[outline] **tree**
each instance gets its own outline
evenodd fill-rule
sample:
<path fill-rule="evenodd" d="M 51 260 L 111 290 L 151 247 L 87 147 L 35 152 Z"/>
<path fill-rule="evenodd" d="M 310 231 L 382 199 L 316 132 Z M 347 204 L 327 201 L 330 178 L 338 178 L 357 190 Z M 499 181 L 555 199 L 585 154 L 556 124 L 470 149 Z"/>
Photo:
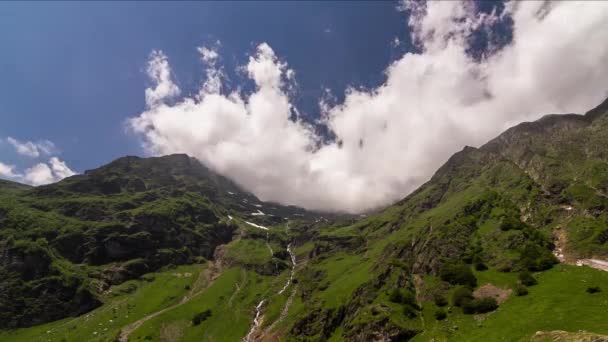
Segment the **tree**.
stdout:
<path fill-rule="evenodd" d="M 528 294 L 528 290 L 527 287 L 522 284 L 517 284 L 515 288 L 515 294 L 518 296 L 524 296 Z"/>
<path fill-rule="evenodd" d="M 440 278 L 454 285 L 464 285 L 473 288 L 477 285 L 477 280 L 473 273 L 468 265 L 460 263 L 447 263 L 442 266 L 440 273 Z"/>
<path fill-rule="evenodd" d="M 192 320 L 192 324 L 196 326 L 198 325 L 207 319 L 212 315 L 212 311 L 209 309 L 206 310 L 201 312 L 195 315 Z"/>
<path fill-rule="evenodd" d="M 438 309 L 435 313 L 435 318 L 438 320 L 444 320 L 447 316 L 446 312 L 442 309 Z"/>
<path fill-rule="evenodd" d="M 463 287 L 457 289 L 456 290 L 453 294 L 452 299 L 453 306 L 454 305 L 459 307 L 464 305 L 473 299 L 472 291 L 469 288 Z"/>
<path fill-rule="evenodd" d="M 526 271 L 522 271 L 519 275 L 519 277 L 520 283 L 526 286 L 532 286 L 537 284 L 538 283 L 536 279 L 534 278 L 530 272 Z"/>
<path fill-rule="evenodd" d="M 470 301 L 463 305 L 463 312 L 466 314 L 474 314 L 485 313 L 496 310 L 498 304 L 495 298 L 491 297 L 484 297 L 482 298 L 474 299 Z"/>

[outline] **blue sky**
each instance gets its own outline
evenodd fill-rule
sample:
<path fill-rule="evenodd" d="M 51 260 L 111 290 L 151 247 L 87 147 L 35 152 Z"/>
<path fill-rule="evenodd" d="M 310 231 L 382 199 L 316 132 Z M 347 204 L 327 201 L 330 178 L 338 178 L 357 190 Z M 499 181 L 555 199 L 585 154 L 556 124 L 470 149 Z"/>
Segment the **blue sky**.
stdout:
<path fill-rule="evenodd" d="M 300 89 L 297 100 L 304 109 L 316 116 L 316 102 L 324 87 L 329 87 L 339 96 L 347 85 L 374 86 L 384 79 L 382 71 L 400 52 L 390 44 L 396 36 L 405 42 L 409 37 L 403 20 L 404 14 L 395 10 L 396 2 L 257 2 L 226 3 L 206 2 L 132 2 L 81 3 L 71 1 L 59 3 L 9 2 L 0 4 L 0 42 L 3 52 L 0 56 L 0 137 L 11 136 L 23 141 L 52 140 L 69 166 L 79 172 L 98 166 L 122 155 L 143 153 L 138 140 L 131 134 L 126 134 L 123 125 L 125 119 L 142 111 L 144 107 L 144 89 L 149 81 L 144 71 L 148 56 L 153 49 L 161 49 L 170 58 L 175 76 L 184 93 L 197 88 L 202 78 L 202 67 L 196 51 L 197 46 L 218 40 L 222 42 L 222 57 L 228 71 L 247 61 L 247 57 L 259 42 L 268 42 L 283 59 L 297 72 Z M 7 143 L 0 145 L 0 161 L 28 168 L 31 159 L 18 156 Z"/>
<path fill-rule="evenodd" d="M 108 162 L 123 155 L 157 155 L 186 152 L 215 171 L 230 178 L 262 199 L 313 209 L 360 212 L 384 206 L 407 195 L 426 181 L 451 155 L 466 146 L 480 146 L 516 123 L 538 119 L 546 113 L 583 113 L 608 97 L 608 2 L 574 1 L 541 2 L 429 1 L 404 0 L 400 2 L 373 1 L 223 2 L 0 2 L 0 177 L 37 185 L 49 183 Z"/>

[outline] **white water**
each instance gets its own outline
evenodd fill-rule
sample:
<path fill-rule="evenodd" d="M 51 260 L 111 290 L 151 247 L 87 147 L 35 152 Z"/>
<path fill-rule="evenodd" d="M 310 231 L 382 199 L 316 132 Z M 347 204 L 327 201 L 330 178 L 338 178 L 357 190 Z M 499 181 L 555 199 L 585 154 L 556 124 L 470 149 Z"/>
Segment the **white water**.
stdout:
<path fill-rule="evenodd" d="M 243 342 L 250 342 L 251 337 L 260 326 L 261 315 L 261 311 L 262 307 L 266 300 L 267 299 L 263 299 L 255 308 L 256 314 L 254 318 L 253 323 L 247 335 L 243 338 Z M 296 257 L 291 248 L 291 242 L 287 246 L 287 250 L 290 256 L 292 264 L 290 275 L 286 283 L 283 287 L 278 293 L 279 296 L 287 289 L 292 282 L 295 270 L 296 264 Z M 267 234 L 266 244 L 269 250 L 272 258 L 274 254 L 272 249 L 269 243 L 269 232 Z M 244 221 L 248 224 L 253 226 L 257 228 L 268 230 L 267 227 L 260 226 L 250 222 Z M 288 222 L 285 229 L 287 230 L 289 227 Z"/>
<path fill-rule="evenodd" d="M 292 266 L 290 274 L 290 276 L 284 286 L 278 293 L 280 295 L 288 288 L 291 283 L 293 279 L 294 274 L 296 265 L 296 259 L 295 255 L 291 249 L 291 244 L 289 244 L 288 243 L 287 250 L 290 255 Z"/>
<path fill-rule="evenodd" d="M 244 342 L 249 342 L 251 337 L 255 332 L 260 325 L 260 321 L 261 309 L 265 301 L 266 300 L 263 300 L 259 302 L 259 303 L 256 307 L 256 314 L 254 319 L 253 324 L 248 333 L 243 339 Z"/>

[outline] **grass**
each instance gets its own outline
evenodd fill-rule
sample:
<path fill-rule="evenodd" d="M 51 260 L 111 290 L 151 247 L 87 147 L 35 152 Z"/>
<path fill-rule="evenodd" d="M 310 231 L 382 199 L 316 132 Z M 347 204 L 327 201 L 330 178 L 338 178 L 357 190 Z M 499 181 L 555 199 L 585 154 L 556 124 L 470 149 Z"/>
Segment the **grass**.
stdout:
<path fill-rule="evenodd" d="M 144 278 L 149 280 L 132 280 L 111 288 L 104 298 L 105 304 L 92 312 L 75 318 L 70 318 L 33 327 L 9 331 L 0 331 L 0 340 L 5 341 L 104 341 L 109 340 L 116 336 L 122 327 L 139 319 L 151 313 L 178 302 L 187 292 L 186 286 L 192 286 L 201 270 L 201 265 L 186 265 L 160 272 L 148 274 Z"/>
<path fill-rule="evenodd" d="M 540 283 L 529 288 L 529 295 L 521 297 L 512 296 L 495 312 L 482 316 L 463 315 L 459 308 L 452 308 L 447 320 L 439 322 L 434 319 L 432 315 L 435 310 L 434 304 L 427 303 L 424 310 L 426 325 L 426 332 L 416 337 L 415 341 L 426 341 L 434 337 L 436 341 L 525 341 L 537 331 L 559 330 L 572 331 L 582 330 L 602 334 L 608 334 L 608 325 L 606 321 L 606 312 L 608 312 L 608 293 L 604 292 L 590 294 L 585 291 L 590 286 L 605 286 L 608 282 L 608 273 L 585 267 L 558 265 L 552 269 L 535 275 Z M 502 281 L 497 279 L 493 281 L 489 275 L 487 280 L 497 283 Z"/>
<path fill-rule="evenodd" d="M 272 260 L 269 250 L 264 240 L 258 239 L 237 239 L 227 245 L 225 257 L 229 260 L 233 261 L 239 264 L 264 264 Z M 277 247 L 274 245 L 273 249 Z"/>
<path fill-rule="evenodd" d="M 370 269 L 372 265 L 372 261 L 362 262 L 361 256 L 350 255 L 341 253 L 324 260 L 313 267 L 326 271 L 327 275 L 323 282 L 327 282 L 328 286 L 326 289 L 317 294 L 319 298 L 323 300 L 325 307 L 329 308 L 336 307 L 347 302 L 357 287 L 370 280 Z"/>
<path fill-rule="evenodd" d="M 174 309 L 166 312 L 145 323 L 130 335 L 130 340 L 147 340 L 158 341 L 166 332 L 170 326 L 175 335 L 180 336 L 185 341 L 239 341 L 248 331 L 255 313 L 254 308 L 262 299 L 267 299 L 266 306 L 272 300 L 274 295 L 282 285 L 281 281 L 284 277 L 279 278 L 262 276 L 254 272 L 241 269 L 235 267 L 224 271 L 209 288 L 189 302 Z M 196 314 L 206 310 L 211 310 L 212 315 L 198 326 L 193 326 L 190 321 Z"/>

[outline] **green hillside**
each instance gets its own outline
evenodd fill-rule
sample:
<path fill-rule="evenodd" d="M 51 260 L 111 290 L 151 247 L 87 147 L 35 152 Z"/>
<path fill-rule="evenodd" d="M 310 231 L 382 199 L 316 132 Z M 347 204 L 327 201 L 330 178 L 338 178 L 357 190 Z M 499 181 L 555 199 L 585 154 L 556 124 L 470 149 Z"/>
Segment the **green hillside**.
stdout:
<path fill-rule="evenodd" d="M 608 271 L 579 265 L 608 260 L 608 101 L 585 115 L 551 115 L 513 127 L 480 148 L 466 147 L 451 157 L 428 182 L 402 200 L 378 212 L 359 217 L 325 215 L 263 202 L 185 155 L 144 159 L 127 156 L 103 167 L 49 186 L 33 188 L 0 182 L 0 340 L 19 341 L 241 341 L 463 341 L 539 341 L 608 336 Z"/>

